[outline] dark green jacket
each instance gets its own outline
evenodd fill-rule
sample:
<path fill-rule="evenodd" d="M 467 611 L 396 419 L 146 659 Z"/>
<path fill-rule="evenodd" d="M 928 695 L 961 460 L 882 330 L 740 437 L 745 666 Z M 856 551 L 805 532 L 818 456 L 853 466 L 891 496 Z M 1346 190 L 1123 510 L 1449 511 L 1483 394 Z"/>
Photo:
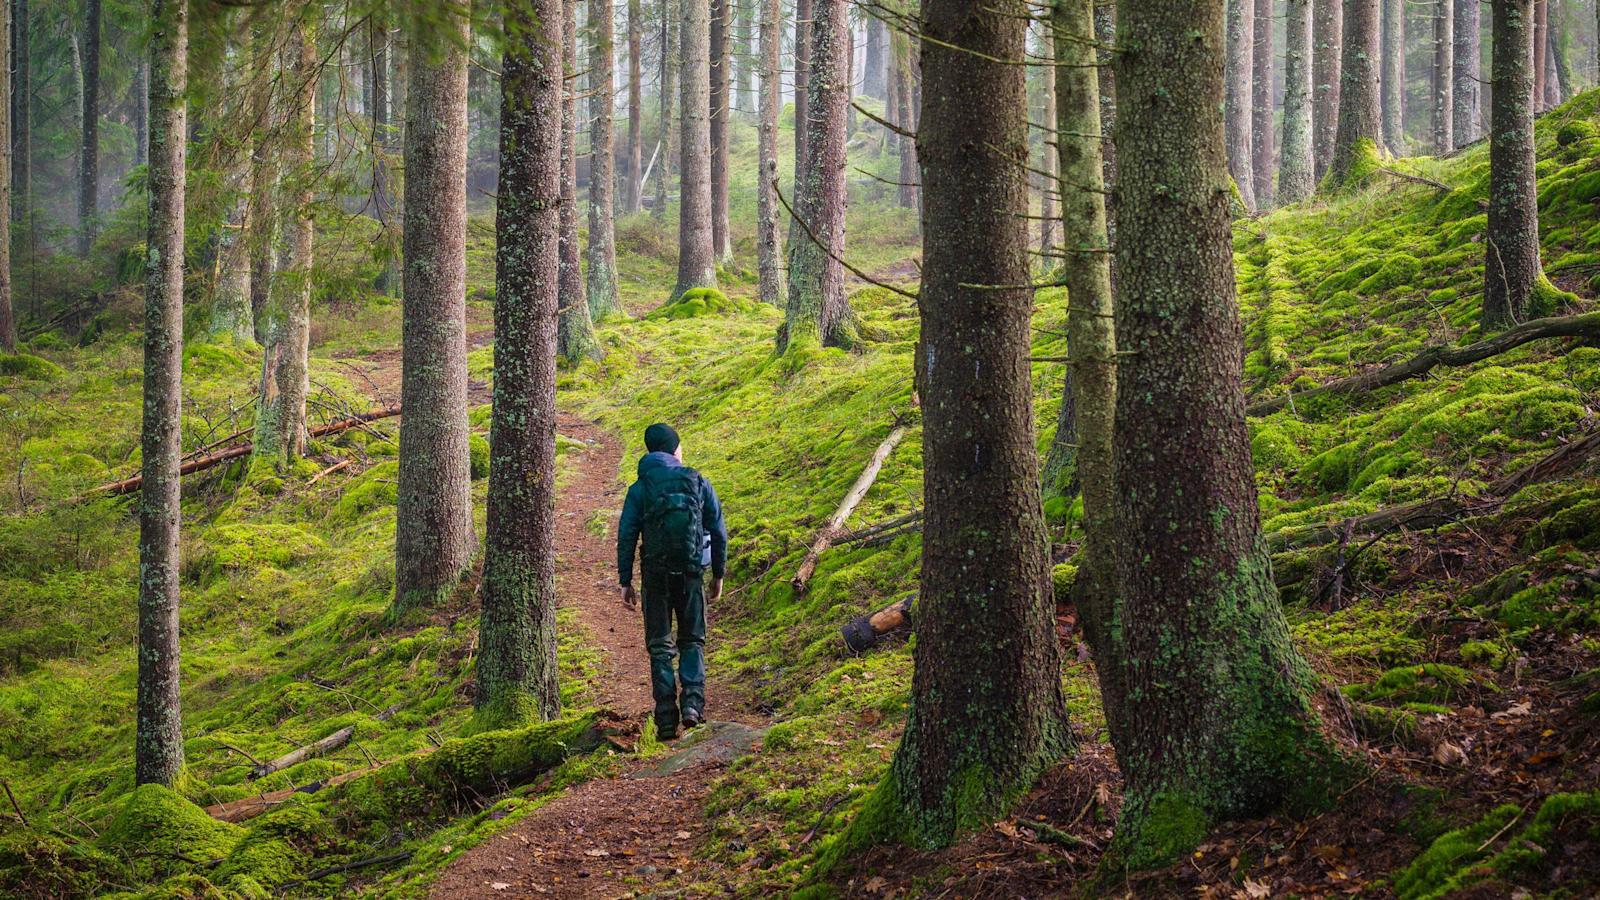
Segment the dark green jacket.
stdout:
<path fill-rule="evenodd" d="M 625 586 L 631 584 L 635 552 L 641 536 L 645 498 L 645 489 L 637 479 L 628 489 L 618 525 L 617 557 L 619 584 Z M 702 551 L 702 567 L 710 569 L 714 578 L 722 578 L 725 572 L 727 533 L 720 504 L 709 481 L 701 476 L 703 504 L 703 528 L 706 534 L 706 541 Z M 672 454 L 663 452 L 651 452 L 642 457 L 638 463 L 637 474 L 641 479 L 646 472 L 659 467 L 678 467 L 683 464 Z"/>

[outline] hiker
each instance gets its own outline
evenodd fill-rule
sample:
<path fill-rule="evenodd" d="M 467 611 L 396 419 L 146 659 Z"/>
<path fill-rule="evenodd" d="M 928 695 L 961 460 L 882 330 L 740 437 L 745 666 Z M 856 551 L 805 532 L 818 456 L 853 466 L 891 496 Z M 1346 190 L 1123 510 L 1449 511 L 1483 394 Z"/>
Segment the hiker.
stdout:
<path fill-rule="evenodd" d="M 680 723 L 689 730 L 705 722 L 704 672 L 705 602 L 720 599 L 726 560 L 726 531 L 721 508 L 711 484 L 698 472 L 682 464 L 682 446 L 674 428 L 659 422 L 646 428 L 644 439 L 647 452 L 638 462 L 637 479 L 628 489 L 618 525 L 618 569 L 622 602 L 636 608 L 640 600 L 632 584 L 635 545 L 642 540 L 641 570 L 645 635 L 650 659 L 655 722 L 659 739 L 675 738 Z M 703 577 L 708 568 L 712 576 L 709 597 L 704 592 Z M 675 679 L 673 655 L 680 657 Z"/>

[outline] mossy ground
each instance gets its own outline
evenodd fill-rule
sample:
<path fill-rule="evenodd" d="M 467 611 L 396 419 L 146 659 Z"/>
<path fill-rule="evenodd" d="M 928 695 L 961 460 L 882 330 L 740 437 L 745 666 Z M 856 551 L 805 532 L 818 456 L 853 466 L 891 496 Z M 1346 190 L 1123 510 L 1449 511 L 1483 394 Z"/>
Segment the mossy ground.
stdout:
<path fill-rule="evenodd" d="M 844 622 L 916 589 L 920 536 L 829 551 L 804 595 L 788 585 L 807 543 L 890 428 L 909 420 L 917 310 L 908 299 L 876 287 L 853 293 L 861 341 L 850 353 L 811 346 L 773 353 L 781 311 L 757 304 L 749 272 L 726 271 L 721 293 L 657 311 L 672 280 L 672 225 L 640 214 L 619 222 L 619 282 L 630 313 L 598 324 L 607 355 L 561 374 L 561 402 L 622 434 L 626 477 L 649 421 L 674 422 L 690 462 L 713 480 L 728 512 L 733 553 L 708 664 L 777 715 L 763 752 L 732 764 L 711 793 L 708 857 L 742 893 L 765 896 L 791 890 L 836 843 L 886 770 L 906 712 L 912 663 L 906 642 L 851 658 L 837 635 Z M 467 722 L 476 613 L 465 594 L 404 630 L 383 627 L 392 584 L 395 424 L 389 420 L 314 444 L 315 462 L 282 475 L 224 467 L 189 481 L 185 494 L 184 697 L 189 777 L 169 805 L 217 803 L 403 757 L 456 734 Z M 140 373 L 136 297 L 124 283 L 87 344 L 50 332 L 24 349 L 49 364 L 0 374 L 0 771 L 36 824 L 69 837 L 4 825 L 0 884 L 152 887 L 163 874 L 97 844 L 136 795 L 131 780 L 135 518 L 127 500 L 64 501 L 136 468 Z M 1392 836 L 1397 871 L 1439 834 L 1475 821 L 1493 806 L 1471 774 L 1553 753 L 1516 791 L 1535 823 L 1545 795 L 1569 789 L 1596 763 L 1592 751 L 1534 723 L 1591 734 L 1600 708 L 1600 677 L 1561 681 L 1600 668 L 1600 581 L 1594 579 L 1598 485 L 1592 471 L 1532 489 L 1474 521 L 1426 535 L 1388 534 L 1351 563 L 1339 603 L 1325 602 L 1325 553 L 1284 554 L 1277 561 L 1295 637 L 1327 681 L 1347 689 L 1378 763 L 1421 734 L 1454 743 L 1476 734 L 1516 735 L 1414 776 L 1439 793 L 1428 826 Z M 1365 187 L 1237 226 L 1248 391 L 1266 397 L 1407 356 L 1432 342 L 1476 339 L 1487 153 L 1477 146 L 1448 161 L 1393 161 L 1453 186 L 1449 193 L 1373 174 Z M 1600 397 L 1600 350 L 1542 345 L 1363 396 L 1303 402 L 1251 424 L 1265 530 L 1324 523 L 1396 503 L 1476 489 L 1585 431 Z M 1595 93 L 1547 115 L 1538 132 L 1546 262 L 1555 285 L 1546 312 L 1589 308 L 1600 261 Z M 327 223 L 329 279 L 317 299 L 312 369 L 318 416 L 371 402 L 364 360 L 395 345 L 399 306 L 365 289 L 372 273 L 356 223 Z M 225 864 L 165 889 L 275 891 L 308 860 L 370 855 L 372 836 L 338 819 L 332 796 L 231 834 Z M 330 894 L 351 880 L 412 896 L 461 850 L 537 807 L 561 784 L 614 769 L 604 755 L 568 760 L 545 787 L 438 813 L 401 837 L 410 863 L 297 888 Z M 1063 681 L 1086 752 L 1047 776 L 1044 793 L 1074 798 L 1056 824 L 1101 847 L 1115 808 L 1095 681 L 1089 665 L 1069 647 Z M 246 427 L 259 350 L 226 343 L 186 351 L 186 449 Z M 914 232 L 883 186 L 852 184 L 851 260 L 891 279 L 909 276 Z M 921 507 L 921 434 L 913 427 L 850 522 L 862 526 Z M 1000 833 L 1011 870 L 1085 878 L 1097 854 L 1061 838 L 1019 847 Z M 354 723 L 359 742 L 259 782 L 247 782 L 248 755 L 264 759 Z M 468 231 L 472 328 L 487 328 L 493 291 L 491 220 L 476 214 Z M 754 139 L 734 129 L 735 252 L 753 260 Z M 574 621 L 561 619 L 567 707 L 588 706 L 597 662 Z M 1064 296 L 1039 293 L 1035 351 L 1063 356 Z M 1036 364 L 1034 403 L 1041 447 L 1049 445 L 1062 370 Z M 939 887 L 949 857 L 914 855 L 901 883 Z M 1077 507 L 1052 507 L 1052 529 L 1067 550 L 1079 536 Z M 863 168 L 893 178 L 893 158 L 854 148 Z M 1505 865 L 1494 877 L 1538 886 L 1541 869 Z M 492 378 L 492 349 L 472 353 L 473 379 Z M 1460 871 L 1419 861 L 1437 886 Z M 315 474 L 346 458 L 351 466 L 312 483 Z M 1544 833 L 1567 841 L 1569 816 Z M 483 434 L 488 410 L 476 407 L 471 422 Z"/>

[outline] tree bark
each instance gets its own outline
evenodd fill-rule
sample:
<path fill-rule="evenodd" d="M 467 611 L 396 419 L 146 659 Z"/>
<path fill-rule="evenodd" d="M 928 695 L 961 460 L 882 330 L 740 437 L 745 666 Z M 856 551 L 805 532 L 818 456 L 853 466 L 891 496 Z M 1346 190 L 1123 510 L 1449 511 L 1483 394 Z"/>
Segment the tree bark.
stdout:
<path fill-rule="evenodd" d="M 844 285 L 843 257 L 845 245 L 846 211 L 846 112 L 850 101 L 847 75 L 848 29 L 848 0 L 813 0 L 810 33 L 810 70 L 807 81 L 806 166 L 796 170 L 793 206 L 800 227 L 790 232 L 788 295 L 785 322 L 777 340 L 781 351 L 797 341 L 810 340 L 829 346 L 848 347 L 854 343 L 854 327 Z"/>
<path fill-rule="evenodd" d="M 735 99 L 730 101 L 731 108 L 746 113 L 753 112 L 755 107 L 753 70 L 755 66 L 754 29 L 752 21 L 755 14 L 755 0 L 731 0 L 734 18 L 732 51 L 731 74 L 735 81 Z"/>
<path fill-rule="evenodd" d="M 13 81 L 12 88 L 14 116 L 12 122 L 12 216 L 31 233 L 33 200 L 31 191 L 32 127 L 31 31 L 28 0 L 14 0 L 12 30 L 15 36 L 12 59 Z M 134 64 L 138 77 L 132 89 L 135 94 L 135 103 L 141 106 L 147 101 L 143 61 Z M 135 150 L 137 164 L 142 163 L 145 146 L 143 130 L 144 116 L 138 116 L 139 132 Z"/>
<path fill-rule="evenodd" d="M 254 443 L 256 457 L 280 467 L 304 454 L 306 445 L 306 399 L 309 389 L 308 353 L 309 337 L 309 310 L 313 261 L 313 187 L 315 179 L 314 112 L 319 68 L 316 47 L 315 22 L 309 12 L 301 11 L 291 25 L 284 55 L 288 64 L 282 158 L 285 206 L 284 245 L 259 322 L 262 331 L 263 367 Z"/>
<path fill-rule="evenodd" d="M 506 28 L 515 39 L 506 43 L 501 65 L 501 158 L 496 215 L 495 373 L 479 653 L 477 661 L 476 726 L 488 729 L 509 727 L 531 718 L 552 718 L 560 713 L 555 612 L 556 320 L 560 297 L 559 211 L 564 137 L 547 125 L 563 118 L 563 64 L 566 18 L 562 0 L 516 0 L 505 6 Z"/>
<path fill-rule="evenodd" d="M 1095 651 L 1109 728 L 1127 786 L 1119 828 L 1120 861 L 1131 867 L 1164 864 L 1199 842 L 1209 822 L 1264 813 L 1332 773 L 1309 698 L 1313 675 L 1291 644 L 1261 533 L 1241 382 L 1242 337 L 1237 312 L 1223 129 L 1214 112 L 1223 93 L 1221 5 L 1205 0 L 1120 0 L 1119 19 L 1124 43 L 1141 49 L 1117 59 L 1119 185 L 1116 330 L 1119 349 L 1114 483 L 1118 498 L 1112 615 L 1105 624 L 1106 646 Z"/>
<path fill-rule="evenodd" d="M 729 136 L 728 129 L 731 111 L 729 34 L 732 0 L 710 0 L 709 38 L 710 68 L 709 97 L 710 120 L 709 127 L 711 153 L 710 166 L 711 214 L 713 253 L 718 264 L 726 266 L 732 264 L 732 248 L 728 210 Z"/>
<path fill-rule="evenodd" d="M 1330 168 L 1330 176 L 1336 184 L 1343 184 L 1354 176 L 1360 176 L 1362 162 L 1376 157 L 1381 137 L 1379 80 L 1377 68 L 1379 36 L 1378 0 L 1344 0 L 1343 49 L 1338 127 Z"/>
<path fill-rule="evenodd" d="M 101 24 L 102 0 L 85 0 L 83 35 L 83 84 L 80 126 L 78 220 L 78 250 L 80 255 L 87 255 L 97 234 L 98 216 L 99 116 Z"/>
<path fill-rule="evenodd" d="M 1268 210 L 1274 206 L 1275 126 L 1274 84 L 1275 80 L 1274 37 L 1274 0 L 1254 0 L 1255 27 L 1253 36 L 1252 117 L 1251 135 L 1252 147 L 1252 172 L 1254 180 L 1254 194 L 1259 209 Z"/>
<path fill-rule="evenodd" d="M 413 14 L 406 132 L 403 228 L 402 416 L 399 440 L 395 592 L 393 616 L 442 601 L 470 565 L 476 545 L 472 511 L 467 400 L 465 265 L 469 1 L 454 0 Z"/>
<path fill-rule="evenodd" d="M 666 215 L 668 174 L 676 154 L 674 131 L 672 127 L 674 103 L 678 96 L 677 77 L 680 60 L 680 52 L 677 46 L 677 17 L 673 0 L 661 0 L 662 30 L 661 41 L 664 48 L 661 59 L 658 126 L 659 130 L 660 164 L 656 169 L 654 217 L 662 218 Z"/>
<path fill-rule="evenodd" d="M 0 65 L 0 96 L 7 97 L 8 103 L 4 116 L 0 120 L 0 352 L 13 354 L 16 350 L 17 334 L 14 310 L 11 271 L 12 163 L 15 146 L 12 140 L 12 119 L 16 103 L 11 93 L 11 64 Z M 7 36 L 8 49 L 14 49 L 16 31 L 11 3 L 6 3 L 0 10 L 0 15 L 6 19 L 5 28 L 0 31 Z M 6 60 L 12 54 L 0 52 L 0 60 Z"/>
<path fill-rule="evenodd" d="M 562 7 L 564 18 L 561 49 L 565 77 L 560 109 L 561 136 L 558 149 L 561 174 L 557 182 L 560 200 L 558 216 L 559 303 L 557 318 L 557 352 L 559 360 L 570 365 L 586 359 L 599 359 L 604 355 L 594 331 L 590 307 L 584 297 L 584 283 L 580 258 L 581 249 L 578 224 L 576 159 L 577 115 L 577 49 L 576 0 L 564 0 Z"/>
<path fill-rule="evenodd" d="M 909 37 L 896 31 L 892 36 L 895 46 L 895 65 L 898 82 L 896 93 L 898 109 L 897 125 L 911 137 L 902 136 L 898 143 L 900 162 L 899 173 L 898 200 L 900 207 L 919 211 L 917 220 L 920 225 L 920 165 L 918 151 L 919 106 L 916 95 L 913 72 L 913 56 L 918 52 L 918 45 L 914 45 Z"/>
<path fill-rule="evenodd" d="M 811 50 L 810 46 L 815 0 L 795 0 L 794 69 L 793 73 L 794 95 L 795 172 L 804 171 L 805 163 L 809 95 L 807 88 L 811 63 Z"/>
<path fill-rule="evenodd" d="M 1047 271 L 1056 267 L 1057 239 L 1057 198 L 1065 189 L 1059 174 L 1059 134 L 1046 130 L 1040 143 L 1039 180 L 1040 208 L 1040 226 L 1039 249 Z M 1056 74 L 1051 68 L 1044 68 L 1040 83 L 1040 92 L 1042 96 L 1042 111 L 1041 124 L 1045 129 L 1057 128 L 1058 109 Z M 1056 60 L 1056 55 L 1049 23 L 1045 23 L 1039 32 L 1039 45 L 1036 55 L 1045 60 Z"/>
<path fill-rule="evenodd" d="M 1379 83 L 1382 123 L 1383 144 L 1391 154 L 1405 156 L 1407 142 L 1404 128 L 1406 91 L 1406 0 L 1381 0 L 1381 53 Z"/>
<path fill-rule="evenodd" d="M 778 210 L 774 184 L 777 176 L 777 119 L 782 100 L 779 61 L 782 32 L 782 14 L 779 0 L 760 0 L 759 40 L 760 44 L 760 76 L 758 109 L 758 146 L 757 243 L 759 295 L 762 302 L 778 306 L 785 305 L 783 274 L 781 270 Z"/>
<path fill-rule="evenodd" d="M 864 53 L 864 73 L 862 81 L 862 94 L 882 101 L 887 97 L 887 87 L 886 48 L 888 33 L 885 23 L 869 12 L 867 17 Z"/>
<path fill-rule="evenodd" d="M 920 305 L 925 360 L 918 384 L 923 401 L 926 510 L 911 709 L 906 730 L 876 802 L 856 823 L 917 846 L 945 846 L 964 828 L 985 827 L 1071 744 L 1061 686 L 1044 526 L 1039 503 L 1029 364 L 1032 292 L 1022 286 L 980 290 L 972 285 L 1018 286 L 1028 282 L 1025 68 L 1000 61 L 1024 59 L 1027 9 L 1020 1 L 926 0 L 921 15 L 925 100 L 919 132 L 925 203 L 925 264 Z"/>
<path fill-rule="evenodd" d="M 186 110 L 188 4 L 182 0 L 153 0 L 149 48 L 151 129 L 145 295 L 143 409 L 141 444 L 144 489 L 140 497 L 138 673 L 135 782 L 174 785 L 184 765 L 179 673 L 179 543 L 181 523 L 179 462 L 181 442 L 184 208 L 187 135 Z"/>
<path fill-rule="evenodd" d="M 1315 192 L 1315 163 L 1312 142 L 1314 125 L 1312 63 L 1312 0 L 1286 0 L 1285 97 L 1284 101 L 1282 151 L 1277 200 L 1284 204 L 1298 203 L 1309 198 Z"/>
<path fill-rule="evenodd" d="M 250 246 L 247 236 L 250 232 L 251 161 L 247 152 L 238 152 L 230 147 L 225 151 L 224 188 L 228 193 L 230 207 L 218 235 L 217 264 L 208 328 L 209 337 L 214 340 L 231 339 L 242 344 L 253 344 L 255 340 L 254 311 L 251 304 L 250 267 Z M 256 72 L 243 69 L 245 62 L 228 66 L 228 92 L 243 91 L 248 95 L 244 107 L 247 116 L 257 108 L 249 99 L 250 81 L 264 82 L 265 78 L 255 78 Z"/>
<path fill-rule="evenodd" d="M 1246 207 L 1253 211 L 1257 208 L 1252 161 L 1252 124 L 1254 20 L 1254 0 L 1227 0 L 1226 88 L 1224 102 L 1229 172 Z"/>
<path fill-rule="evenodd" d="M 1534 0 L 1532 43 L 1534 113 L 1542 112 L 1546 105 L 1548 69 L 1549 24 L 1549 13 L 1548 0 Z"/>
<path fill-rule="evenodd" d="M 1549 108 L 1564 103 L 1571 94 L 1572 76 L 1568 63 L 1566 49 L 1572 33 L 1562 23 L 1562 13 L 1567 7 L 1563 4 L 1552 6 L 1550 13 L 1551 22 L 1548 31 L 1548 43 L 1546 103 Z"/>
<path fill-rule="evenodd" d="M 1454 41 L 1453 128 L 1456 147 L 1463 147 L 1477 140 L 1481 134 L 1480 80 L 1481 76 L 1480 55 L 1481 51 L 1480 12 L 1478 0 L 1455 0 L 1453 34 Z"/>
<path fill-rule="evenodd" d="M 1453 91 L 1455 81 L 1454 68 L 1454 12 L 1451 5 L 1452 0 L 1435 0 L 1433 40 L 1434 44 L 1432 114 L 1433 146 L 1435 155 L 1445 155 L 1456 147 L 1453 118 L 1455 105 Z M 1463 0 L 1463 2 L 1477 2 L 1477 0 Z"/>
<path fill-rule="evenodd" d="M 1315 162 L 1315 179 L 1320 182 L 1332 161 L 1338 124 L 1340 101 L 1340 71 L 1342 63 L 1343 27 L 1343 0 L 1313 0 L 1313 143 Z"/>
<path fill-rule="evenodd" d="M 679 217 L 679 262 L 677 282 L 672 293 L 674 300 L 688 290 L 701 287 L 717 287 L 715 246 L 713 240 L 711 181 L 709 0 L 682 0 L 684 13 L 681 20 L 680 53 L 682 70 L 681 85 L 681 158 Z"/>
<path fill-rule="evenodd" d="M 370 53 L 369 64 L 369 80 L 371 84 L 372 106 L 370 112 L 372 127 L 372 199 L 374 216 L 382 227 L 383 238 L 379 253 L 380 267 L 374 286 L 379 292 L 390 293 L 395 289 L 398 280 L 395 254 L 391 251 L 394 214 L 394 202 L 389 160 L 394 147 L 393 104 L 391 97 L 389 68 L 391 55 L 388 16 L 381 8 L 372 12 L 368 27 Z"/>
<path fill-rule="evenodd" d="M 1534 117 L 1536 99 L 1533 51 L 1536 28 L 1532 0 L 1492 0 L 1492 120 L 1490 124 L 1490 166 L 1485 266 L 1485 294 L 1482 313 L 1483 330 L 1497 330 L 1527 320 L 1531 306 L 1531 297 L 1544 278 L 1541 266 L 1535 168 Z"/>
<path fill-rule="evenodd" d="M 590 30 L 593 37 L 589 62 L 591 94 L 590 107 L 589 237 L 587 251 L 587 298 L 590 316 L 596 319 L 621 311 L 617 285 L 614 199 L 615 165 L 613 114 L 614 102 L 614 12 L 611 0 L 588 0 Z"/>
<path fill-rule="evenodd" d="M 643 189 L 642 104 L 642 7 L 641 0 L 627 0 L 627 15 L 628 89 L 627 98 L 628 112 L 626 145 L 627 151 L 623 184 L 622 211 L 626 214 L 636 213 L 641 209 Z"/>

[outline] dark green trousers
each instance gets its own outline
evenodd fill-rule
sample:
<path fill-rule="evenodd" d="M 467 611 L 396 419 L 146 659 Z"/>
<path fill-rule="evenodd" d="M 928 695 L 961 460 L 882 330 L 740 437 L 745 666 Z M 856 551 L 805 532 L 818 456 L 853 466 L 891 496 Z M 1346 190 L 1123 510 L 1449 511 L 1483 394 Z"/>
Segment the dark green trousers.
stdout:
<path fill-rule="evenodd" d="M 647 649 L 651 659 L 652 692 L 655 704 L 654 718 L 659 731 L 675 731 L 679 723 L 680 710 L 702 712 L 704 707 L 704 657 L 705 623 L 703 575 L 653 573 L 647 570 L 642 573 L 643 589 L 642 605 Z M 676 674 L 673 666 L 677 656 Z"/>

